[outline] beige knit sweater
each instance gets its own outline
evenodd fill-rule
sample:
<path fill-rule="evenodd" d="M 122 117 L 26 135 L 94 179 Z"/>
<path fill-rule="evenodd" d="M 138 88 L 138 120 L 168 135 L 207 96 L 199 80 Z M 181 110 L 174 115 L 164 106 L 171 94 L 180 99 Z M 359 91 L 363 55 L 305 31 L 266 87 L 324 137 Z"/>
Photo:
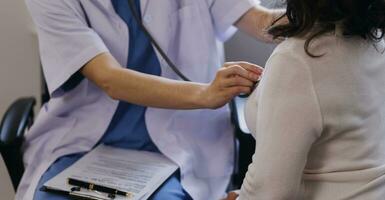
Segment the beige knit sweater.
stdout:
<path fill-rule="evenodd" d="M 385 200 L 385 65 L 384 42 L 380 42 L 374 47 L 374 43 L 358 38 L 345 38 L 336 34 L 330 34 L 315 41 L 309 51 L 317 54 L 326 54 L 320 58 L 312 58 L 304 53 L 304 40 L 291 38 L 279 45 L 267 63 L 266 69 L 259 87 L 251 96 L 246 107 L 246 116 L 249 127 L 256 139 L 256 151 L 241 190 L 240 200 Z"/>

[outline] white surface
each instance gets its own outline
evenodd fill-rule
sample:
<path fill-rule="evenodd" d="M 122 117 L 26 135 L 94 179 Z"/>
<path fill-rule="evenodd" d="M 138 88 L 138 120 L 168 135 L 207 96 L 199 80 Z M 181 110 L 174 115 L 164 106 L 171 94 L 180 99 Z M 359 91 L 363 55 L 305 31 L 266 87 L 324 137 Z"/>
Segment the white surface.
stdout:
<path fill-rule="evenodd" d="M 3 159 L 1 155 L 0 156 L 0 189 L 1 199 L 4 200 L 9 200 L 14 198 L 14 192 L 12 184 L 9 176 L 5 165 Z"/>

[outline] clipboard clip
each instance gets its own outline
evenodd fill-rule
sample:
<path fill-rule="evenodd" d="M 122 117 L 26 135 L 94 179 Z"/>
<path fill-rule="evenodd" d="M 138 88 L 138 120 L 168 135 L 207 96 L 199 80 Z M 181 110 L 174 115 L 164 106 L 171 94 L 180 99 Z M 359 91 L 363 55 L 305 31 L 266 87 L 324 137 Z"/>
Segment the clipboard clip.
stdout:
<path fill-rule="evenodd" d="M 112 200 L 116 198 L 116 195 L 114 194 L 103 193 L 95 190 L 86 190 L 87 192 L 92 191 L 92 192 L 97 194 L 99 196 L 89 195 L 91 194 L 82 193 L 82 188 L 78 186 L 75 186 L 71 188 L 69 194 L 72 198 L 79 200 L 104 200 L 109 199 L 107 200 Z"/>

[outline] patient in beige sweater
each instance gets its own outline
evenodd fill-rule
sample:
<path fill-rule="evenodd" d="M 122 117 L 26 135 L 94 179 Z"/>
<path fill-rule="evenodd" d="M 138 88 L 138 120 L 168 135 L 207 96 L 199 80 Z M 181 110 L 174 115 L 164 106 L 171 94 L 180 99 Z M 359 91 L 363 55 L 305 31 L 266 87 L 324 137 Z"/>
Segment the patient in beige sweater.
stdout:
<path fill-rule="evenodd" d="M 290 37 L 279 45 L 268 61 L 263 77 L 258 87 L 247 102 L 246 115 L 248 125 L 256 140 L 256 150 L 239 195 L 240 200 L 385 200 L 385 61 L 383 36 L 385 25 L 385 0 L 288 0 L 287 16 L 290 24 L 274 26 L 270 31 L 275 37 Z"/>

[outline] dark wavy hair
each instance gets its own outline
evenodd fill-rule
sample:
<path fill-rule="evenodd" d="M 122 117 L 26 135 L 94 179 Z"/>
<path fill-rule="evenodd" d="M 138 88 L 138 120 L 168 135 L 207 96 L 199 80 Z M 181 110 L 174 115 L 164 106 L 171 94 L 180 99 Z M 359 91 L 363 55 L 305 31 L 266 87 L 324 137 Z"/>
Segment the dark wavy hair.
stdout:
<path fill-rule="evenodd" d="M 283 37 L 302 37 L 306 36 L 306 41 L 304 47 L 307 54 L 312 57 L 319 57 L 319 55 L 315 55 L 310 52 L 309 47 L 312 41 L 323 34 L 335 31 L 337 23 L 340 27 L 341 25 L 343 35 L 347 37 L 352 36 L 358 36 L 364 39 L 376 42 L 380 41 L 384 37 L 385 31 L 385 0 L 286 0 L 287 6 L 286 12 L 281 18 L 274 22 L 268 32 L 276 38 Z M 276 23 L 285 17 L 288 17 L 288 23 L 284 24 Z"/>

